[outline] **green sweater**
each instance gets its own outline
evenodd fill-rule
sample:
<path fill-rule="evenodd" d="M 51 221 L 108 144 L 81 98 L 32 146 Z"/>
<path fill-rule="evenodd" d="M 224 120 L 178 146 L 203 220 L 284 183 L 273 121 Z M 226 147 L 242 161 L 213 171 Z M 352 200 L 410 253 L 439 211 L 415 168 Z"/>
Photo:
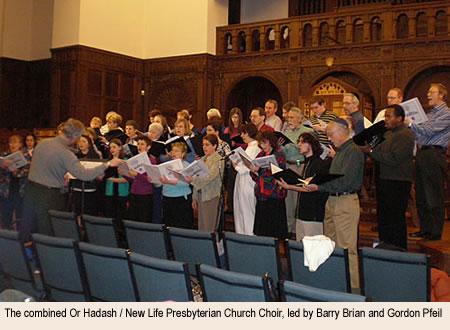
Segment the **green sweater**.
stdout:
<path fill-rule="evenodd" d="M 384 135 L 385 139 L 382 143 L 375 147 L 370 154 L 373 159 L 378 162 L 380 170 L 380 178 L 385 180 L 406 181 L 412 182 L 413 168 L 414 135 L 408 128 L 401 126 L 388 131 Z"/>
<path fill-rule="evenodd" d="M 351 138 L 336 149 L 336 154 L 332 161 L 329 172 L 331 174 L 343 174 L 343 176 L 318 186 L 320 191 L 334 193 L 353 192 L 360 191 L 362 186 L 365 161 L 364 155 L 360 149 L 353 142 Z"/>

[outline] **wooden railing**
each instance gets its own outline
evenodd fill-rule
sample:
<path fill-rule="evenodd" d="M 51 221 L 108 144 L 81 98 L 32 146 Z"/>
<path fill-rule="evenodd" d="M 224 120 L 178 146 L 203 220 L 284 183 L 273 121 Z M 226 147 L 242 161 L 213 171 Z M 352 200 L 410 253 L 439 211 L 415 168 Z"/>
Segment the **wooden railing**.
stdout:
<path fill-rule="evenodd" d="M 217 55 L 253 54 L 263 52 L 298 50 L 302 49 L 309 50 L 317 47 L 342 46 L 378 42 L 408 41 L 419 38 L 442 38 L 446 39 L 450 37 L 450 1 L 433 1 L 426 4 L 420 3 L 395 5 L 391 2 L 377 2 L 363 6 L 345 6 L 337 8 L 332 12 L 314 15 L 309 15 L 255 23 L 217 27 L 216 50 Z"/>

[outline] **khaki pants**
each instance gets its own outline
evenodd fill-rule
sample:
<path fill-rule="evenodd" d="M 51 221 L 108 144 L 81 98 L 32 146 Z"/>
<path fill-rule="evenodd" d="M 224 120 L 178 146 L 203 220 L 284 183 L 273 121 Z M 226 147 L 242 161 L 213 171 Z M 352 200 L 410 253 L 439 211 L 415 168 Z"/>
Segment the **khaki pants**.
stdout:
<path fill-rule="evenodd" d="M 358 251 L 357 247 L 358 243 L 358 234 L 360 211 L 358 195 L 356 193 L 349 195 L 342 195 L 337 197 L 333 196 L 329 197 L 325 207 L 324 234 L 336 243 L 336 247 L 341 248 L 348 249 L 349 257 L 351 284 L 351 288 L 359 288 L 359 274 Z"/>
<path fill-rule="evenodd" d="M 216 231 L 217 219 L 217 214 L 219 206 L 219 198 L 217 197 L 207 201 L 201 202 L 201 194 L 199 194 L 198 205 L 198 230 L 208 232 Z"/>

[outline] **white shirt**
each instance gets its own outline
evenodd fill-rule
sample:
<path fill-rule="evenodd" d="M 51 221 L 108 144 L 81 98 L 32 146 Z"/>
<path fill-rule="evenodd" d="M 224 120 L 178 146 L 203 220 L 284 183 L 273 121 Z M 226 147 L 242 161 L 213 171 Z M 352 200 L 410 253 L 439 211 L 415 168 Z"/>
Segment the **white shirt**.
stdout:
<path fill-rule="evenodd" d="M 265 120 L 265 124 L 271 127 L 275 130 L 277 131 L 281 131 L 282 126 L 282 122 L 280 118 L 276 115 L 273 115 Z"/>

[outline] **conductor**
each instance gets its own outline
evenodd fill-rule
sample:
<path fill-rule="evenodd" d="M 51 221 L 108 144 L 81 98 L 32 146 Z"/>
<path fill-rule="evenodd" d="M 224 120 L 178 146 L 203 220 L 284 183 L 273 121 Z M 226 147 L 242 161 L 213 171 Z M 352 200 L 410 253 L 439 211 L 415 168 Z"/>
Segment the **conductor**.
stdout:
<path fill-rule="evenodd" d="M 115 159 L 91 169 L 85 169 L 72 151 L 67 147 L 78 140 L 85 130 L 84 126 L 80 121 L 70 118 L 65 123 L 60 134 L 54 138 L 45 139 L 37 145 L 36 149 L 33 154 L 33 160 L 28 177 L 29 182 L 25 189 L 24 204 L 24 224 L 21 229 L 21 235 L 25 240 L 29 240 L 30 233 L 37 232 L 51 236 L 51 230 L 48 212 L 49 209 L 62 210 L 64 207 L 64 199 L 63 190 L 65 183 L 65 174 L 68 172 L 77 178 L 84 181 L 90 181 L 101 175 L 109 166 L 116 167 L 121 164 L 121 160 Z"/>

